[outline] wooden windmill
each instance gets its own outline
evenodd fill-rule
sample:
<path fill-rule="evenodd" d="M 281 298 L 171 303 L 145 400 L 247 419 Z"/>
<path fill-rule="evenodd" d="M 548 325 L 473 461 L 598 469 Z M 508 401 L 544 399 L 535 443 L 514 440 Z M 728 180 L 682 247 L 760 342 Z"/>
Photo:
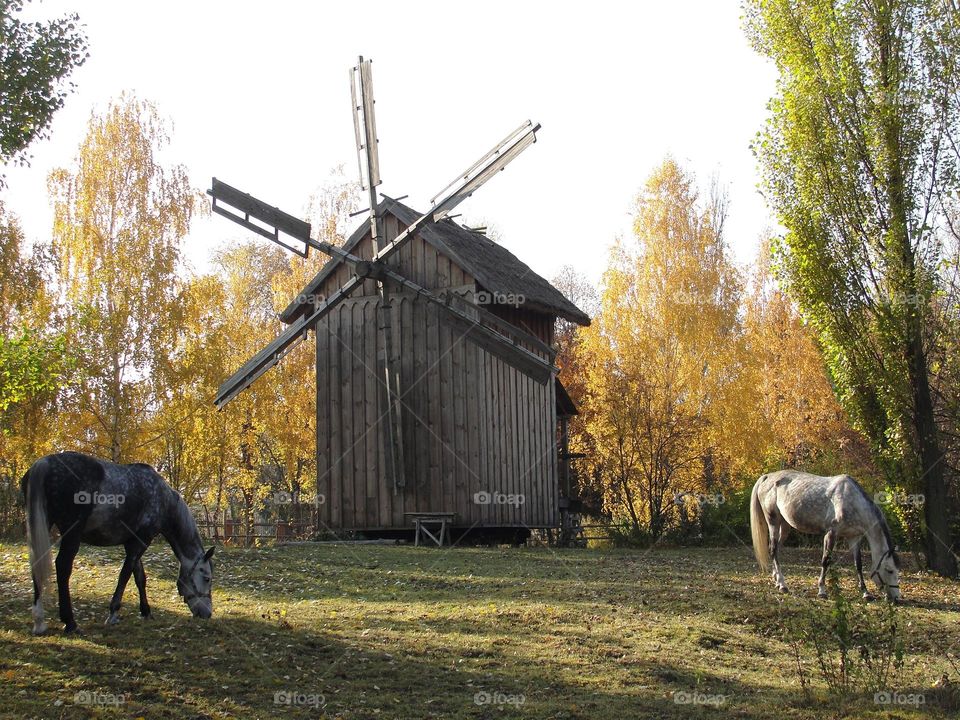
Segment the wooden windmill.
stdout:
<path fill-rule="evenodd" d="M 411 295 L 436 307 L 442 321 L 455 328 L 460 335 L 544 386 L 555 376 L 554 351 L 541 340 L 491 312 L 452 293 L 439 293 L 427 288 L 387 264 L 413 237 L 448 217 L 450 212 L 535 141 L 539 126 L 527 120 L 433 197 L 429 211 L 415 218 L 389 240 L 382 230 L 377 200 L 380 177 L 371 66 L 371 62 L 362 58 L 350 71 L 356 141 L 361 181 L 369 202 L 369 233 L 374 243 L 372 257 L 365 259 L 348 251 L 312 237 L 310 224 L 267 204 L 213 177 L 211 190 L 213 211 L 305 258 L 313 248 L 349 265 L 353 275 L 296 319 L 282 334 L 250 359 L 218 388 L 215 404 L 221 408 L 276 363 L 315 326 L 365 283 L 375 282 L 378 301 L 376 330 L 378 337 L 377 359 L 381 407 L 386 408 L 387 423 L 383 434 L 385 471 L 396 492 L 406 486 L 401 402 L 400 363 L 394 338 L 396 313 L 391 311 L 395 297 Z"/>

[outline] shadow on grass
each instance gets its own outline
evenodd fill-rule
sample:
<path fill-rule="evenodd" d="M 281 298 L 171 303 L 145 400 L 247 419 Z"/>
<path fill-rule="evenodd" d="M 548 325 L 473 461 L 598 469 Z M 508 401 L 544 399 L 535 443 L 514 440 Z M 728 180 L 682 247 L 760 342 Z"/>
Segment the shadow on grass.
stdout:
<path fill-rule="evenodd" d="M 571 662 L 551 663 L 546 643 L 558 636 L 564 649 L 575 647 L 578 633 L 548 617 L 532 633 L 521 602 L 502 615 L 419 620 L 389 616 L 389 608 L 414 600 L 435 605 L 499 601 L 533 578 L 539 591 L 530 602 L 551 602 L 556 561 L 530 565 L 534 558 L 517 555 L 524 574 L 517 579 L 498 552 L 499 569 L 482 555 L 451 556 L 431 567 L 416 550 L 344 558 L 302 550 L 283 563 L 277 551 L 230 553 L 220 562 L 225 577 L 217 583 L 218 604 L 212 622 L 195 621 L 175 596 L 176 565 L 161 546 L 146 560 L 156 602 L 152 621 L 139 621 L 131 583 L 120 626 L 103 627 L 110 594 L 82 580 L 73 583 L 75 604 L 85 636 L 63 638 L 58 631 L 38 640 L 29 636 L 29 595 L 0 597 L 0 716 L 69 718 L 102 716 L 160 718 L 269 717 L 416 718 L 716 718 L 821 717 L 836 708 L 806 699 L 798 690 L 780 687 L 771 674 L 769 683 L 739 681 L 695 666 L 690 657 L 660 653 L 635 643 L 616 682 L 604 674 L 620 660 L 599 660 L 594 651 L 628 644 L 609 627 L 588 629 Z M 284 618 L 277 606 L 291 601 L 282 593 L 312 567 L 316 567 L 304 599 L 332 599 L 364 607 L 365 627 L 357 627 L 356 619 L 337 619 L 315 608 L 308 624 L 295 614 Z M 656 590 L 664 600 L 674 595 L 679 615 L 684 593 L 716 581 L 713 577 L 691 580 L 710 558 L 697 558 L 677 563 L 647 562 L 643 573 L 673 582 Z M 589 575 L 589 587 L 604 601 L 621 602 L 636 585 L 636 579 L 614 580 L 625 568 L 619 561 Z M 691 617 L 693 651 L 736 638 L 702 632 L 704 620 Z M 125 699 L 121 708 L 78 705 L 76 693 L 86 693 Z M 427 579 L 427 586 L 381 598 L 390 582 Z M 582 589 L 568 576 L 562 601 L 570 605 Z M 3 587 L 27 589 L 27 579 L 0 574 Z M 96 554 L 83 560 L 112 574 L 111 562 Z M 578 607 L 566 607 L 564 620 L 587 617 Z M 726 607 L 731 600 L 719 594 L 702 599 Z M 521 645 L 498 642 L 521 633 L 527 639 Z M 285 572 L 284 586 L 276 585 L 272 572 Z M 860 706 L 852 712 L 877 714 L 878 708 Z M 764 602 L 754 591 L 753 605 Z M 328 575 L 331 584 L 316 587 Z"/>
<path fill-rule="evenodd" d="M 651 658 L 635 669 L 648 683 L 616 692 L 570 681 L 546 666 L 532 663 L 505 669 L 494 661 L 485 669 L 468 669 L 416 652 L 415 646 L 402 658 L 302 628 L 285 629 L 271 622 L 226 617 L 203 623 L 162 611 L 151 623 L 139 623 L 128 616 L 122 625 L 102 631 L 90 629 L 84 638 L 31 638 L 21 629 L 18 639 L 5 632 L 2 642 L 5 667 L 14 656 L 28 662 L 33 681 L 29 698 L 14 706 L 26 716 L 87 717 L 92 708 L 80 702 L 86 697 L 123 698 L 120 716 L 153 718 L 274 717 L 317 717 L 322 708 L 328 715 L 346 718 L 466 718 L 519 717 L 545 718 L 722 717 L 769 718 L 767 703 L 757 702 L 758 689 L 711 675 L 696 674 L 669 662 Z M 794 693 L 778 693 L 778 703 L 801 707 L 804 701 Z"/>

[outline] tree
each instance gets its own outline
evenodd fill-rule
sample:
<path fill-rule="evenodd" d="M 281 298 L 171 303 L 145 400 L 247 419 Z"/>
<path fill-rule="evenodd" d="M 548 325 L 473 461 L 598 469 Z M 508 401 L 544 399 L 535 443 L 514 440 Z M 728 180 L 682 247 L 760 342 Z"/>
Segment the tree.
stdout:
<path fill-rule="evenodd" d="M 0 532 L 14 530 L 22 520 L 18 499 L 20 479 L 28 466 L 38 457 L 52 450 L 57 436 L 57 402 L 63 388 L 72 382 L 76 371 L 75 350 L 69 347 L 59 325 L 53 298 L 47 285 L 52 264 L 51 256 L 38 246 L 28 251 L 22 231 L 16 219 L 0 203 Z"/>
<path fill-rule="evenodd" d="M 559 317 L 555 323 L 554 344 L 557 351 L 555 363 L 560 369 L 559 377 L 575 406 L 582 410 L 587 396 L 586 379 L 586 353 L 584 349 L 584 330 L 578 325 Z M 596 288 L 573 266 L 565 264 L 550 282 L 592 319 L 600 310 L 600 301 Z M 587 462 L 576 462 L 571 465 L 571 478 L 575 496 L 596 513 L 603 507 L 602 479 L 595 464 L 592 469 Z M 596 455 L 595 443 L 589 432 L 585 422 L 585 417 L 582 413 L 571 418 L 568 427 L 569 445 L 571 453 L 582 453 L 589 457 Z"/>
<path fill-rule="evenodd" d="M 165 125 L 152 104 L 125 96 L 110 104 L 103 114 L 92 116 L 73 172 L 63 169 L 52 171 L 49 182 L 54 208 L 53 244 L 61 264 L 60 277 L 67 310 L 65 329 L 71 344 L 83 349 L 84 378 L 67 399 L 71 445 L 114 460 L 141 460 L 147 448 L 164 430 L 151 425 L 162 402 L 176 390 L 168 383 L 181 313 L 181 283 L 178 276 L 181 243 L 201 195 L 190 186 L 184 166 L 163 167 L 159 155 L 169 140 Z"/>
<path fill-rule="evenodd" d="M 607 479 L 607 506 L 629 521 L 636 533 L 648 532 L 656 540 L 668 526 L 670 493 L 707 489 L 729 470 L 732 457 L 726 450 L 736 444 L 737 425 L 725 420 L 737 400 L 740 276 L 728 259 L 723 233 L 726 205 L 723 195 L 715 186 L 706 201 L 700 198 L 692 178 L 669 158 L 652 174 L 638 200 L 634 227 L 637 243 L 632 247 L 621 243 L 614 249 L 603 282 L 600 310 L 593 324 L 583 332 L 586 372 L 586 398 L 584 410 L 588 431 L 596 444 L 596 458 Z"/>
<path fill-rule="evenodd" d="M 858 429 L 867 436 L 891 483 L 923 490 L 926 497 L 924 512 L 927 560 L 931 569 L 949 577 L 958 574 L 948 523 L 948 495 L 941 443 L 931 388 L 930 349 L 940 343 L 933 307 L 944 236 L 953 232 L 951 217 L 958 187 L 957 164 L 960 15 L 955 2 L 942 0 L 747 0 L 746 29 L 757 51 L 774 60 L 779 73 L 777 96 L 770 102 L 771 116 L 755 147 L 767 196 L 785 230 L 777 257 L 790 291 L 816 331 L 840 400 Z"/>
<path fill-rule="evenodd" d="M 843 470 L 863 480 L 864 473 L 876 472 L 866 455 L 863 438 L 852 429 L 835 396 L 813 331 L 803 320 L 795 305 L 776 280 L 771 263 L 769 239 L 761 243 L 743 310 L 745 338 L 743 371 L 749 375 L 750 402 L 754 404 L 741 415 L 741 426 L 753 442 L 750 475 L 779 466 L 833 474 L 837 472 L 835 467 L 820 467 L 842 460 Z"/>
<path fill-rule="evenodd" d="M 33 141 L 46 135 L 55 112 L 63 106 L 66 97 L 74 86 L 63 81 L 88 58 L 87 39 L 78 26 L 78 16 L 73 14 L 48 22 L 27 22 L 15 16 L 24 9 L 25 0 L 0 0 L 0 163 L 12 162 L 23 165 L 27 162 L 26 149 Z"/>

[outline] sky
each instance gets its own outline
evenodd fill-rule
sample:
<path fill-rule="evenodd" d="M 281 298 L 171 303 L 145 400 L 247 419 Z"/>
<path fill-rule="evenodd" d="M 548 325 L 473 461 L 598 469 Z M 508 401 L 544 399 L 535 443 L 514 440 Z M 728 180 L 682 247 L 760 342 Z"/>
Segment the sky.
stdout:
<path fill-rule="evenodd" d="M 6 169 L 8 187 L 0 196 L 33 240 L 48 238 L 51 221 L 45 178 L 54 167 L 71 167 L 91 115 L 126 90 L 155 103 L 174 131 L 166 157 L 185 166 L 194 185 L 207 190 L 212 175 L 294 215 L 303 215 L 310 195 L 329 180 L 331 170 L 342 164 L 348 179 L 358 174 L 347 73 L 359 55 L 372 59 L 383 192 L 425 211 L 430 198 L 527 118 L 542 125 L 537 142 L 454 212 L 495 225 L 505 246 L 547 279 L 568 264 L 598 283 L 612 242 L 630 235 L 632 201 L 650 173 L 669 153 L 706 184 L 714 175 L 727 187 L 731 204 L 726 236 L 739 263 L 752 261 L 762 232 L 773 223 L 757 188 L 756 162 L 748 146 L 763 123 L 775 81 L 774 67 L 754 53 L 741 30 L 739 0 L 654 0 L 566 2 L 348 2 L 162 2 L 44 0 L 33 3 L 28 12 L 46 18 L 77 11 L 90 39 L 90 59 L 72 77 L 78 88 L 55 118 L 49 139 L 32 145 L 32 167 Z M 254 237 L 219 216 L 196 220 L 186 241 L 186 253 L 198 270 L 218 244 Z"/>

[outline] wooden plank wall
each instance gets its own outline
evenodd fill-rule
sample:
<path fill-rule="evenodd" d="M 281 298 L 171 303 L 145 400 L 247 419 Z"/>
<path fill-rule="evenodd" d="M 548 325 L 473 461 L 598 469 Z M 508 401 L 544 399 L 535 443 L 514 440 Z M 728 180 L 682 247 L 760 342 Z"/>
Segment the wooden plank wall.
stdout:
<path fill-rule="evenodd" d="M 372 281 L 357 295 L 340 304 L 317 327 L 318 492 L 327 497 L 320 509 L 320 523 L 334 529 L 373 529 L 410 528 L 404 512 L 457 512 L 459 526 L 555 527 L 558 523 L 554 384 L 541 385 L 478 347 L 441 322 L 436 307 L 407 295 L 393 295 L 394 341 L 401 356 L 401 391 L 406 487 L 399 493 L 383 478 L 384 458 L 381 433 L 386 430 L 377 366 L 377 298 Z M 416 236 L 390 262 L 407 277 L 429 288 L 460 288 L 475 285 L 472 277 Z M 522 322 L 546 340 L 552 332 L 552 320 L 529 312 Z M 523 496 L 523 504 L 476 504 L 475 493 Z M 333 274 L 321 292 L 330 292 L 350 276 L 344 267 Z M 399 231 L 395 218 L 387 216 L 384 229 L 389 240 Z M 369 238 L 355 252 L 364 258 L 373 256 Z"/>

